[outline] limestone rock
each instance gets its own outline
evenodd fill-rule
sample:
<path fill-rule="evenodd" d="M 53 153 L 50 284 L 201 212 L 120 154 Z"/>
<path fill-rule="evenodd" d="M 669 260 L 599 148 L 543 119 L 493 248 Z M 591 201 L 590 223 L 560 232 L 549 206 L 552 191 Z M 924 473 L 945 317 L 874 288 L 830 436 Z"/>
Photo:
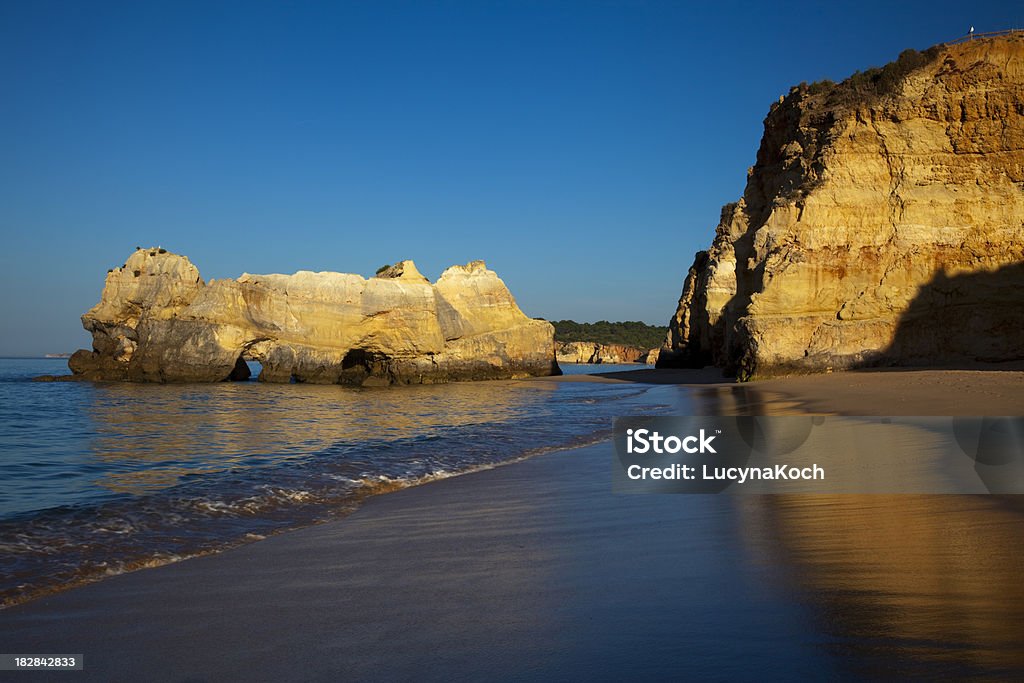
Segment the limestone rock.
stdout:
<path fill-rule="evenodd" d="M 881 364 L 935 364 L 1024 358 L 1024 39 L 1018 34 L 933 48 L 923 54 L 907 51 L 895 62 L 838 84 L 799 85 L 772 107 L 764 123 L 764 135 L 742 199 L 725 207 L 710 249 L 698 253 L 688 273 L 659 366 L 716 364 L 744 379 L 780 373 L 821 371 Z"/>
<path fill-rule="evenodd" d="M 423 383 L 560 374 L 553 352 L 553 326 L 523 315 L 503 282 L 480 261 L 448 269 L 434 286 L 407 260 L 368 280 L 353 274 L 301 271 L 292 275 L 243 275 L 236 280 L 201 281 L 198 270 L 183 256 L 152 249 L 135 251 L 123 267 L 109 271 L 100 303 L 82 317 L 83 325 L 93 336 L 93 349 L 77 351 L 68 362 L 73 374 L 84 379 L 168 382 L 204 382 L 249 378 L 248 359 L 262 363 L 261 381 L 362 384 Z"/>
<path fill-rule="evenodd" d="M 556 359 L 561 363 L 604 364 L 615 364 L 645 362 L 649 352 L 643 349 L 626 345 L 576 341 L 577 342 L 564 342 L 556 344 Z"/>
<path fill-rule="evenodd" d="M 429 280 L 418 271 L 413 261 L 409 260 L 403 260 L 391 266 L 384 267 L 376 273 L 375 277 L 389 279 L 401 279 L 414 282 L 429 283 Z"/>

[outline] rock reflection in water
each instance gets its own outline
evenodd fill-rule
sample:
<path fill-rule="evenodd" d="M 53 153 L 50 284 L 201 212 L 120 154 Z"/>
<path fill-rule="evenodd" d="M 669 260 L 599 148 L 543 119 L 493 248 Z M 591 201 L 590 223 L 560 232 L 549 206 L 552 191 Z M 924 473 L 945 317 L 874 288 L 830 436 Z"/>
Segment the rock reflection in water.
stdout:
<path fill-rule="evenodd" d="M 739 532 L 754 561 L 773 568 L 771 574 L 807 609 L 825 646 L 852 675 L 879 678 L 915 677 L 1024 679 L 1024 554 L 1024 496 L 968 495 L 766 495 L 733 497 L 740 515 Z M 727 414 L 805 414 L 799 404 L 782 400 L 748 385 L 697 392 L 698 405 Z M 963 405 L 964 415 L 975 408 Z"/>
<path fill-rule="evenodd" d="M 287 459 L 347 443 L 360 445 L 368 440 L 391 441 L 414 437 L 424 439 L 453 427 L 484 423 L 501 423 L 519 418 L 554 390 L 554 384 L 535 382 L 491 382 L 412 386 L 399 389 L 358 389 L 328 385 L 298 385 L 238 384 L 186 385 L 98 384 L 87 409 L 97 435 L 88 443 L 93 455 L 105 463 L 98 484 L 118 493 L 139 494 L 175 485 L 183 475 L 218 472 L 235 467 L 249 468 L 279 464 Z M 118 471 L 119 460 L 126 470 Z"/>
<path fill-rule="evenodd" d="M 978 675 L 1020 678 L 1024 673 L 1024 561 L 1019 549 L 1024 541 L 1024 502 L 1012 496 L 818 496 L 753 496 L 736 499 L 744 515 L 747 540 L 760 560 L 784 566 L 798 598 L 811 608 L 821 631 L 831 639 L 828 647 L 858 675 L 885 676 L 942 674 L 966 677 Z"/>

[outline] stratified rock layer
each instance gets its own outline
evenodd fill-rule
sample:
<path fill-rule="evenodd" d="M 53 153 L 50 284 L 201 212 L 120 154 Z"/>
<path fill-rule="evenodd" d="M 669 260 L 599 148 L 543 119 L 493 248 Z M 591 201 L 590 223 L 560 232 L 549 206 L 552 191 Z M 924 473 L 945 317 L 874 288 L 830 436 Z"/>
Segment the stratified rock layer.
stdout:
<path fill-rule="evenodd" d="M 574 341 L 556 343 L 556 357 L 559 363 L 604 364 L 645 363 L 653 350 L 619 344 L 605 344 L 593 342 Z"/>
<path fill-rule="evenodd" d="M 152 249 L 135 251 L 123 267 L 109 271 L 101 301 L 81 318 L 85 329 L 93 334 L 93 351 L 78 350 L 68 362 L 74 375 L 83 379 L 167 382 L 209 382 L 250 377 L 246 360 L 260 361 L 262 381 L 359 384 L 426 383 L 560 374 L 554 356 L 553 327 L 545 321 L 530 319 L 521 312 L 504 283 L 480 261 L 447 269 L 433 285 L 407 260 L 368 280 L 353 274 L 301 271 L 293 275 L 243 275 L 236 280 L 204 281 L 186 257 Z"/>
<path fill-rule="evenodd" d="M 1024 358 L 1024 38 L 1019 34 L 934 48 L 922 54 L 909 51 L 887 67 L 857 75 L 838 85 L 827 83 L 794 88 L 769 110 L 756 165 L 750 170 L 743 199 L 725 207 L 710 250 L 698 253 L 688 274 L 659 366 L 716 364 L 744 379 L 773 374 L 822 371 L 878 364 L 932 364 Z"/>

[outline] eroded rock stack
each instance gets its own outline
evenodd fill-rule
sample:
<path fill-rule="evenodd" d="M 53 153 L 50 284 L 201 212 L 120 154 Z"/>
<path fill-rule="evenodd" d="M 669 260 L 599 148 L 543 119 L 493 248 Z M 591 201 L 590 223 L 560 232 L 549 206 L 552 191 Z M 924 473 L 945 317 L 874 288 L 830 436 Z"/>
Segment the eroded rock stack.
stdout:
<path fill-rule="evenodd" d="M 250 377 L 246 360 L 260 361 L 262 381 L 360 384 L 426 383 L 560 374 L 554 357 L 553 328 L 549 323 L 525 317 L 502 281 L 480 261 L 447 269 L 433 285 L 407 260 L 369 279 L 353 274 L 301 271 L 293 275 L 243 275 L 236 280 L 203 281 L 197 269 L 186 257 L 155 249 L 138 249 L 122 267 L 109 271 L 100 303 L 82 317 L 84 328 L 93 334 L 93 349 L 77 351 L 68 362 L 75 376 L 86 379 L 167 382 L 209 382 Z"/>
<path fill-rule="evenodd" d="M 742 199 L 725 207 L 710 250 L 698 254 L 689 271 L 659 366 L 718 365 L 744 379 L 773 374 L 820 371 L 880 364 L 936 364 L 1024 359 L 1024 36 L 1017 34 L 904 53 L 895 63 L 854 76 L 840 84 L 800 85 L 773 105 L 765 121 L 763 138 Z"/>

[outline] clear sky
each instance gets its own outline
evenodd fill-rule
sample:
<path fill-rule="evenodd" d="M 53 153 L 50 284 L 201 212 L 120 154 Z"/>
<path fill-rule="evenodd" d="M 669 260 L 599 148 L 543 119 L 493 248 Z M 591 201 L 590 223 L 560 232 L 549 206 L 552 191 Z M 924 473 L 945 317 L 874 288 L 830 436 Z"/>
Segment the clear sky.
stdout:
<path fill-rule="evenodd" d="M 770 103 L 799 81 L 840 80 L 858 69 L 885 64 L 909 46 L 921 49 L 966 33 L 1024 25 L 1024 4 L 1016 2 L 863 2 L 755 3 L 423 1 L 419 2 L 105 2 L 0 0 L 0 356 L 63 352 L 90 345 L 78 317 L 98 300 L 106 270 L 123 262 L 136 246 L 161 246 L 189 256 L 206 279 L 305 269 L 372 274 L 380 265 L 411 257 L 431 280 L 450 264 L 483 258 L 507 282 L 526 314 L 554 319 L 668 321 L 694 252 L 709 244 L 722 204 L 740 197 Z"/>

